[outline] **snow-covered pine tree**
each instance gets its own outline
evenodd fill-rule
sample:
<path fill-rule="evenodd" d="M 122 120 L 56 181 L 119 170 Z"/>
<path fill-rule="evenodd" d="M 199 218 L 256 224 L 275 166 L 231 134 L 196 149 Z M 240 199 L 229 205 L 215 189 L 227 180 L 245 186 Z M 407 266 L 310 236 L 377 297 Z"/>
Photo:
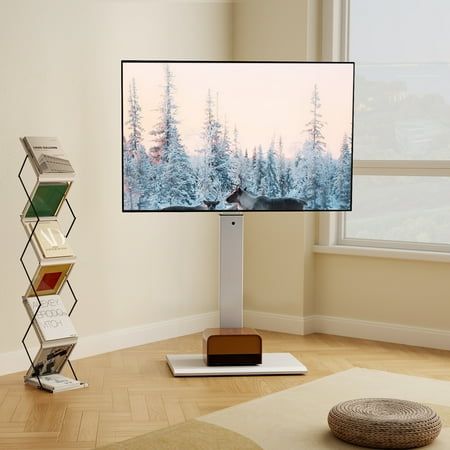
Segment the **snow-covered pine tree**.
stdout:
<path fill-rule="evenodd" d="M 322 128 L 323 130 L 325 124 L 322 120 L 322 115 L 320 112 L 321 104 L 317 84 L 315 84 L 311 100 L 312 109 L 310 111 L 313 116 L 311 120 L 306 124 L 309 137 L 312 142 L 313 148 L 321 152 L 325 152 L 325 142 L 323 141 L 324 137 L 322 133 Z"/>
<path fill-rule="evenodd" d="M 217 136 L 216 123 L 213 116 L 211 92 L 208 89 L 206 112 L 206 117 L 202 133 L 203 144 L 202 148 L 198 150 L 200 157 L 197 180 L 197 197 L 200 202 L 205 200 L 216 201 L 219 197 L 218 186 L 214 177 L 212 166 L 212 162 L 211 147 L 214 141 L 215 145 L 219 145 L 219 136 Z"/>
<path fill-rule="evenodd" d="M 225 195 L 231 190 L 231 181 L 229 176 L 230 156 L 229 152 L 230 148 L 228 135 L 223 136 L 221 126 L 213 113 L 213 102 L 210 90 L 208 90 L 206 110 L 206 115 L 203 132 L 202 131 L 203 146 L 200 151 L 201 157 L 197 187 L 197 196 L 199 201 L 209 200 L 223 202 Z"/>
<path fill-rule="evenodd" d="M 124 181 L 128 194 L 128 198 L 127 203 L 131 209 L 144 209 L 148 203 L 149 197 L 149 184 L 151 180 L 152 173 L 150 161 L 143 144 L 143 134 L 144 130 L 141 123 L 142 119 L 140 105 L 136 85 L 134 77 L 129 86 L 129 97 L 128 102 L 129 106 L 127 123 L 129 132 L 129 137 L 127 142 L 124 146 Z"/>
<path fill-rule="evenodd" d="M 153 176 L 153 168 L 149 157 L 145 149 L 144 145 L 140 144 L 137 149 L 135 158 L 134 158 L 137 175 L 139 195 L 138 201 L 136 206 L 138 210 L 153 209 L 152 201 L 153 199 L 152 184 Z"/>
<path fill-rule="evenodd" d="M 143 138 L 142 136 L 143 132 L 143 128 L 141 123 L 142 119 L 141 112 L 141 107 L 139 102 L 135 79 L 133 78 L 129 86 L 129 92 L 128 103 L 129 107 L 128 112 L 128 119 L 126 123 L 128 126 L 129 133 L 128 144 L 128 150 L 131 152 L 137 152 L 139 147 L 142 143 Z"/>
<path fill-rule="evenodd" d="M 344 135 L 339 158 L 337 162 L 336 174 L 333 189 L 336 207 L 338 209 L 349 209 L 351 200 L 351 166 L 352 160 L 351 139 L 346 135 Z"/>
<path fill-rule="evenodd" d="M 315 189 L 315 166 L 314 155 L 312 149 L 312 144 L 308 139 L 303 145 L 302 149 L 297 154 L 293 170 L 294 177 L 293 184 L 292 193 L 295 197 L 303 199 L 306 202 L 309 209 L 315 209 L 315 203 L 316 194 Z"/>
<path fill-rule="evenodd" d="M 206 200 L 215 201 L 219 198 L 219 186 L 215 182 L 211 165 L 211 160 L 210 156 L 207 152 L 207 148 L 203 147 L 203 148 L 197 151 L 200 153 L 200 159 L 199 164 L 196 171 L 197 175 L 196 192 L 197 201 L 202 202 Z"/>
<path fill-rule="evenodd" d="M 251 179 L 251 183 L 249 183 L 248 190 L 249 190 L 254 193 L 258 192 L 257 191 L 257 160 L 258 160 L 256 147 L 254 147 L 252 152 L 252 156 L 250 162 L 251 172 L 252 176 Z"/>
<path fill-rule="evenodd" d="M 162 162 L 163 156 L 168 145 L 167 141 L 168 137 L 167 137 L 169 126 L 169 124 L 173 122 L 176 111 L 176 107 L 174 103 L 173 94 L 174 90 L 173 75 L 168 64 L 167 63 L 164 67 L 165 84 L 163 88 L 162 102 L 160 108 L 160 117 L 154 128 L 149 133 L 153 138 L 153 143 L 150 147 L 149 152 L 152 162 L 156 165 Z"/>
<path fill-rule="evenodd" d="M 265 166 L 265 170 L 261 181 L 263 188 L 264 194 L 270 197 L 280 197 L 280 190 L 278 174 L 278 163 L 276 154 L 274 141 L 272 140 L 267 153 Z"/>
<path fill-rule="evenodd" d="M 324 198 L 324 202 L 323 207 L 328 210 L 331 209 L 336 209 L 336 205 L 334 193 L 334 181 L 336 177 L 336 160 L 334 160 L 330 152 L 326 152 L 323 158 L 322 165 L 322 186 Z"/>
<path fill-rule="evenodd" d="M 265 195 L 265 188 L 264 181 L 263 183 L 266 167 L 266 163 L 261 145 L 259 145 L 258 150 L 256 155 L 255 168 L 255 178 L 254 187 L 256 195 Z"/>
<path fill-rule="evenodd" d="M 213 157 L 212 164 L 220 183 L 221 193 L 221 198 L 225 198 L 231 192 L 233 184 L 232 181 L 232 169 L 231 165 L 232 157 L 232 145 L 230 141 L 227 125 L 225 121 L 223 128 L 222 138 L 220 144 L 217 148 L 212 147 L 212 153 Z"/>
<path fill-rule="evenodd" d="M 253 163 L 251 158 L 249 158 L 248 151 L 246 148 L 244 154 L 242 157 L 242 165 L 241 178 L 239 184 L 242 189 L 253 192 L 254 190 L 254 183 L 255 185 L 254 176 Z"/>
<path fill-rule="evenodd" d="M 195 199 L 195 175 L 188 156 L 182 143 L 178 128 L 178 122 L 176 118 L 176 106 L 174 98 L 175 86 L 169 64 L 165 65 L 165 81 L 160 120 L 154 130 L 150 133 L 154 138 L 154 144 L 151 148 L 150 154 L 153 165 L 153 189 L 155 200 L 154 207 L 158 208 L 171 205 L 176 206 L 184 206 L 191 205 Z"/>
<path fill-rule="evenodd" d="M 244 168 L 244 162 L 243 158 L 242 151 L 239 145 L 238 132 L 236 125 L 234 128 L 232 146 L 231 150 L 230 167 L 230 181 L 233 188 L 242 185 L 243 172 Z"/>
<path fill-rule="evenodd" d="M 308 209 L 317 209 L 321 210 L 326 208 L 326 189 L 325 191 L 326 177 L 324 171 L 324 163 L 326 148 L 322 131 L 325 124 L 322 120 L 322 116 L 320 112 L 321 103 L 317 86 L 315 83 L 311 100 L 312 109 L 311 107 L 312 118 L 306 125 L 307 139 L 303 147 L 301 157 L 296 168 L 297 186 L 298 195 L 307 202 Z"/>
<path fill-rule="evenodd" d="M 137 192 L 137 173 L 136 166 L 134 162 L 134 157 L 129 148 L 127 141 L 124 136 L 122 145 L 123 157 L 123 179 L 124 187 L 123 191 L 124 199 L 124 210 L 135 210 L 134 197 L 133 192 Z"/>
<path fill-rule="evenodd" d="M 284 173 L 284 192 L 283 196 L 291 196 L 294 184 L 293 176 L 292 174 L 293 172 L 292 163 L 289 161 L 286 162 L 286 167 Z"/>
<path fill-rule="evenodd" d="M 287 196 L 290 190 L 290 186 L 288 186 L 286 178 L 287 176 L 287 168 L 286 159 L 284 153 L 282 137 L 280 135 L 278 143 L 278 153 L 277 160 L 278 158 L 278 163 L 277 167 L 279 184 L 280 196 L 283 197 Z"/>
<path fill-rule="evenodd" d="M 169 125 L 168 139 L 167 140 L 168 145 L 165 154 L 167 161 L 162 164 L 161 181 L 162 190 L 163 197 L 162 201 L 168 206 L 187 206 L 192 205 L 195 200 L 195 176 L 189 159 L 183 146 L 180 141 L 177 128 Z"/>

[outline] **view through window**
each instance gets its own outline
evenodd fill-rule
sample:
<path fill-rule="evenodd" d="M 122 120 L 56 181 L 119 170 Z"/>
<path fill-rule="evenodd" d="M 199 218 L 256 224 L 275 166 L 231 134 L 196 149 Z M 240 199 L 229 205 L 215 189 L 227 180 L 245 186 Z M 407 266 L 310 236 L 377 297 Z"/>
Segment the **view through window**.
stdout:
<path fill-rule="evenodd" d="M 349 0 L 349 60 L 356 62 L 354 136 L 354 159 L 353 211 L 343 216 L 341 244 L 450 251 L 450 28 L 447 21 L 450 16 L 450 0 Z"/>

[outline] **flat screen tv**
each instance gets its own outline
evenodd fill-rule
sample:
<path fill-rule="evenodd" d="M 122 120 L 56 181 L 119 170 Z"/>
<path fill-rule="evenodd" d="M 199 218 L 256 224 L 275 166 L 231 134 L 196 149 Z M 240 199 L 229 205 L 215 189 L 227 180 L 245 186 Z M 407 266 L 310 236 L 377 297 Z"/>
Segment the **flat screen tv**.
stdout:
<path fill-rule="evenodd" d="M 354 63 L 156 61 L 122 61 L 122 204 L 124 212 L 145 211 L 287 211 L 350 211 L 352 204 L 352 160 Z"/>

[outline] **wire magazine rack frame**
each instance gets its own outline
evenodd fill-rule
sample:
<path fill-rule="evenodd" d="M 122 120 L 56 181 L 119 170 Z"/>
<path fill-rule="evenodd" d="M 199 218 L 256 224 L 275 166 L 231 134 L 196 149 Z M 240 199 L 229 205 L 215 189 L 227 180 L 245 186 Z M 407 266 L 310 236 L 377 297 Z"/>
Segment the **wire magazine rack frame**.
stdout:
<path fill-rule="evenodd" d="M 43 386 L 40 378 L 41 376 L 38 374 L 29 350 L 26 343 L 26 339 L 35 321 L 42 304 L 29 272 L 24 261 L 24 257 L 29 247 L 35 233 L 36 228 L 41 219 L 29 193 L 22 178 L 22 173 L 29 157 L 30 156 L 26 155 L 19 172 L 18 177 L 31 207 L 34 213 L 36 220 L 33 226 L 21 255 L 19 259 L 35 297 L 38 302 L 38 306 L 29 323 L 21 342 L 25 350 L 34 373 L 35 373 L 41 389 L 46 390 Z M 69 318 L 78 302 L 77 297 L 67 277 L 66 273 L 62 285 L 66 283 L 73 299 L 73 303 L 68 314 Z M 65 234 L 65 238 L 68 237 L 76 220 L 76 217 L 70 204 L 65 196 L 64 202 L 67 206 L 72 218 L 69 228 Z M 78 378 L 69 358 L 70 354 L 65 356 L 65 360 L 61 367 L 64 367 L 65 363 L 67 362 L 76 381 L 78 381 Z"/>

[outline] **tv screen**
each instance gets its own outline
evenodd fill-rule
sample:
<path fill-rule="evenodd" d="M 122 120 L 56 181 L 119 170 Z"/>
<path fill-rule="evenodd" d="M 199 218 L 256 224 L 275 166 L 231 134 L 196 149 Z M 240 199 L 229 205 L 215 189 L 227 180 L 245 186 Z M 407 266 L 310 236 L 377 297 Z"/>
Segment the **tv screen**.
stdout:
<path fill-rule="evenodd" d="M 274 211 L 350 211 L 352 203 L 352 159 L 354 63 L 155 61 L 122 61 L 122 135 L 123 211 Z"/>

